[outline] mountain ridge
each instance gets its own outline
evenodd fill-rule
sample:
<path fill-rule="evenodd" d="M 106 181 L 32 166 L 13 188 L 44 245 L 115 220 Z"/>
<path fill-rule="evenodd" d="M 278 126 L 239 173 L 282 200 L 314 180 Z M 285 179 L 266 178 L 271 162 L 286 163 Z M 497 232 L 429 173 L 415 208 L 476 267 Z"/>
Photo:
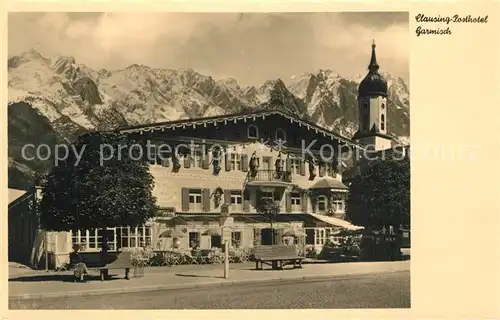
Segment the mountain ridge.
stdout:
<path fill-rule="evenodd" d="M 96 70 L 77 62 L 73 56 L 46 57 L 33 49 L 19 55 L 11 56 L 8 62 L 9 157 L 15 162 L 36 168 L 20 156 L 18 145 L 25 143 L 32 143 L 33 137 L 17 134 L 22 131 L 18 120 L 11 124 L 10 119 L 29 119 L 43 122 L 46 133 L 64 140 L 72 140 L 87 130 L 106 130 L 122 126 L 143 124 L 251 111 L 276 105 L 280 108 L 343 136 L 351 138 L 357 129 L 358 116 L 357 103 L 357 88 L 360 79 L 348 79 L 331 70 L 321 69 L 303 74 L 287 84 L 281 79 L 270 79 L 260 85 L 240 86 L 235 78 L 216 79 L 189 69 L 152 68 L 144 65 L 132 64 L 122 69 L 113 70 L 103 69 Z M 409 94 L 408 87 L 401 78 L 396 78 L 384 73 L 389 89 L 388 110 L 388 132 L 405 142 L 409 135 Z M 26 104 L 38 115 L 39 119 L 27 109 Z"/>

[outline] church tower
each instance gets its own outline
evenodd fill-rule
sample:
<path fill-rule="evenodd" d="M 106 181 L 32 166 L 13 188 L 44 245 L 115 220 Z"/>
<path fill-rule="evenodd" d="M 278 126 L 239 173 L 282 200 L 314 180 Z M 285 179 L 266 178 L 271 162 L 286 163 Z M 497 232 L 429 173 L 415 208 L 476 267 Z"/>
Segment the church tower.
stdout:
<path fill-rule="evenodd" d="M 392 145 L 392 137 L 387 134 L 387 126 L 388 122 L 387 115 L 387 105 L 388 87 L 387 82 L 382 75 L 378 72 L 379 66 L 376 59 L 375 42 L 373 42 L 370 63 L 368 67 L 369 72 L 359 85 L 358 94 L 359 124 L 359 128 L 353 138 L 360 144 L 368 148 L 376 151 L 390 149 Z"/>

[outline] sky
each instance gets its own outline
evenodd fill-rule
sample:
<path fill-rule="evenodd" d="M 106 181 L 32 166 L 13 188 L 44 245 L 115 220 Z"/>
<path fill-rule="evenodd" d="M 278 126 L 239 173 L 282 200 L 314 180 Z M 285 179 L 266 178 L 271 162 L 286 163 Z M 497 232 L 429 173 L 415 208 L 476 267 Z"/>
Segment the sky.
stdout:
<path fill-rule="evenodd" d="M 133 64 L 141 64 L 156 68 L 190 68 L 200 73 L 217 78 L 232 77 L 242 85 L 260 85 L 266 80 L 280 78 L 285 81 L 319 69 L 330 69 L 345 77 L 354 77 L 366 74 L 370 57 L 372 40 L 375 39 L 380 72 L 387 72 L 393 76 L 400 77 L 408 83 L 409 77 L 409 16 L 407 12 L 263 13 L 131 13 L 127 12 L 99 13 L 68 13 L 62 12 L 40 13 L 17 12 L 8 14 L 8 56 L 19 54 L 33 48 L 46 57 L 58 55 L 73 56 L 77 61 L 95 69 L 121 69 Z"/>

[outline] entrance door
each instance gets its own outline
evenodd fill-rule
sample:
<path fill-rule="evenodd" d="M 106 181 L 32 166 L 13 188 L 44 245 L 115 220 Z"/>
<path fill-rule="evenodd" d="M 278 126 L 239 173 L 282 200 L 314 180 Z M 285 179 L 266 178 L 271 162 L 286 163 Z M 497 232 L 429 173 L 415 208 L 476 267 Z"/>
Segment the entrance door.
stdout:
<path fill-rule="evenodd" d="M 273 243 L 273 236 L 272 238 L 273 233 L 271 228 L 266 228 L 261 230 L 261 244 L 264 245 L 272 245 Z"/>
<path fill-rule="evenodd" d="M 212 235 L 211 238 L 211 247 L 219 248 L 223 247 L 221 245 L 221 236 L 219 235 Z"/>

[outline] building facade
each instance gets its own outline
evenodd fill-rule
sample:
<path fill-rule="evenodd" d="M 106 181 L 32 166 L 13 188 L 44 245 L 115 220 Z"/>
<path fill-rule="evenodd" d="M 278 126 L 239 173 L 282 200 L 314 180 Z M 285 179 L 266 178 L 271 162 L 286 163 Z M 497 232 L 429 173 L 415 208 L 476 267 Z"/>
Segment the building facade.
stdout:
<path fill-rule="evenodd" d="M 342 164 L 340 159 L 342 152 L 357 146 L 347 139 L 279 110 L 269 110 L 251 113 L 196 119 L 120 129 L 121 133 L 128 134 L 132 140 L 140 142 L 142 146 L 149 146 L 150 169 L 155 181 L 154 193 L 163 214 L 152 223 L 150 234 L 160 235 L 173 231 L 180 237 L 154 237 L 152 246 L 158 248 L 171 248 L 176 241 L 181 248 L 188 249 L 197 246 L 206 249 L 220 246 L 226 239 L 231 246 L 251 247 L 257 244 L 283 243 L 286 232 L 306 233 L 305 242 L 319 250 L 328 238 L 339 228 L 357 228 L 344 220 L 345 214 L 345 202 L 348 190 L 342 182 Z M 273 229 L 270 220 L 262 211 L 262 207 L 269 202 L 274 203 L 280 212 L 273 218 Z M 234 221 L 230 235 L 220 232 L 220 216 L 230 216 Z M 287 241 L 292 242 L 300 240 L 292 237 Z"/>
<path fill-rule="evenodd" d="M 16 262 L 23 264 L 30 265 L 33 245 L 35 242 L 36 234 L 39 226 L 36 205 L 38 191 L 35 187 L 29 190 L 22 190 L 9 188 L 8 191 L 8 255 L 9 261 Z"/>
<path fill-rule="evenodd" d="M 387 133 L 387 82 L 378 72 L 379 68 L 373 43 L 368 75 L 360 84 L 358 93 L 359 129 L 351 140 L 283 111 L 279 107 L 247 113 L 183 120 L 120 128 L 116 130 L 140 145 L 147 160 L 155 182 L 154 193 L 160 210 L 156 218 L 140 227 L 125 227 L 52 234 L 46 248 L 54 254 L 56 266 L 65 262 L 73 244 L 85 244 L 85 251 L 99 251 L 105 232 L 110 250 L 135 248 L 147 246 L 157 250 L 189 250 L 195 247 L 206 249 L 220 246 L 227 240 L 232 247 L 249 248 L 261 244 L 302 242 L 319 252 L 326 241 L 340 229 L 361 229 L 345 220 L 345 204 L 349 189 L 343 182 L 343 164 L 341 160 L 343 153 L 371 149 L 376 152 L 391 148 L 392 138 Z M 264 211 L 272 203 L 278 212 L 271 220 Z M 220 229 L 223 220 L 228 228 Z"/>
<path fill-rule="evenodd" d="M 251 248 L 256 245 L 290 243 L 308 245 L 317 252 L 321 251 L 322 245 L 340 229 L 360 229 L 345 220 L 345 205 L 348 189 L 342 182 L 342 153 L 358 147 L 352 141 L 292 115 L 276 109 L 240 114 L 177 121 L 117 129 L 117 132 L 127 135 L 134 144 L 141 146 L 145 158 L 150 164 L 150 170 L 155 183 L 153 192 L 159 207 L 158 217 L 140 227 L 122 227 L 103 230 L 82 230 L 75 233 L 58 233 L 49 250 L 53 250 L 56 266 L 65 263 L 73 244 L 84 244 L 85 251 L 100 251 L 103 234 L 106 233 L 110 250 L 149 247 L 155 250 L 190 250 L 194 248 L 209 249 L 222 246 L 226 240 L 233 248 Z M 273 204 L 278 213 L 271 219 L 262 212 L 266 204 Z M 230 221 L 227 229 L 221 229 L 221 220 Z"/>

